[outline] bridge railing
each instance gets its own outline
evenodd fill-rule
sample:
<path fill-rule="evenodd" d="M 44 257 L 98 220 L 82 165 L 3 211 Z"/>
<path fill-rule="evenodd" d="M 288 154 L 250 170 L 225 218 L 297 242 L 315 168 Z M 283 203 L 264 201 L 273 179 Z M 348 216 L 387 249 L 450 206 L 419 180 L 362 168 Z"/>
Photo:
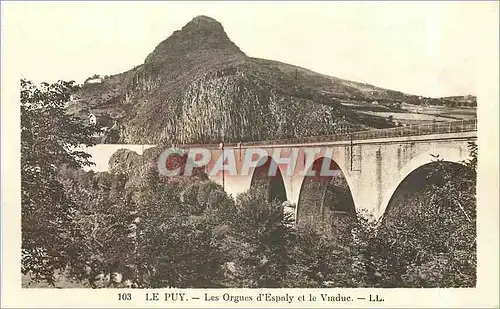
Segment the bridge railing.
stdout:
<path fill-rule="evenodd" d="M 403 126 L 384 129 L 374 129 L 370 130 L 339 134 L 286 139 L 278 140 L 256 141 L 242 143 L 246 146 L 257 145 L 289 144 L 300 143 L 333 142 L 338 141 L 359 140 L 385 138 L 427 135 L 451 133 L 468 132 L 477 131 L 477 119 L 473 119 L 445 122 L 439 122 L 426 124 Z M 236 144 L 227 144 L 224 146 L 228 147 L 237 146 Z"/>
<path fill-rule="evenodd" d="M 415 136 L 436 134 L 453 133 L 477 131 L 477 119 L 471 119 L 469 120 L 465 120 L 446 122 L 442 122 L 418 125 L 403 126 L 399 127 L 384 129 L 364 131 L 356 132 L 352 133 L 352 138 L 356 140 L 364 139 L 385 138 L 396 137 Z"/>
<path fill-rule="evenodd" d="M 446 122 L 439 122 L 426 124 L 402 126 L 398 127 L 382 129 L 374 129 L 349 133 L 344 133 L 332 135 L 313 136 L 309 137 L 291 138 L 276 140 L 257 141 L 243 142 L 241 145 L 246 147 L 251 146 L 295 144 L 330 142 L 356 140 L 377 139 L 382 138 L 401 137 L 440 134 L 450 133 L 469 132 L 477 131 L 477 118 L 472 119 Z M 187 148 L 199 147 L 212 148 L 219 148 L 219 144 L 191 144 L 187 145 L 177 145 L 178 147 Z M 239 143 L 225 143 L 225 148 L 235 148 L 239 147 Z"/>

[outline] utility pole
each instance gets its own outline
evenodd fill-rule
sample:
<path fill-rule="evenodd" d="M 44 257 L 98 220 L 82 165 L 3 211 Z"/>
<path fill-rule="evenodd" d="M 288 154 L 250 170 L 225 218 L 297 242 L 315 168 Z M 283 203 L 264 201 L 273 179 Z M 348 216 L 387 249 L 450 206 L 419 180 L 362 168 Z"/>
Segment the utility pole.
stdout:
<path fill-rule="evenodd" d="M 354 158 L 353 153 L 353 136 L 351 132 L 350 137 L 350 170 L 353 171 L 353 156 Z"/>
<path fill-rule="evenodd" d="M 223 189 L 225 192 L 225 171 L 223 167 L 224 165 L 225 160 L 224 145 L 224 128 L 222 128 L 221 135 L 222 143 L 221 141 L 222 157 L 221 167 L 222 169 L 222 183 Z"/>

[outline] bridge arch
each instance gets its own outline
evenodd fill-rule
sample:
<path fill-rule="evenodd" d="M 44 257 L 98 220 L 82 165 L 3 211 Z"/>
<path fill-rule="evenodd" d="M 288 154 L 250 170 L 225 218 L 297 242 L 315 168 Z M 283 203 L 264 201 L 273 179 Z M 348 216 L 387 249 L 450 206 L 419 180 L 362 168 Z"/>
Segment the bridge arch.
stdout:
<path fill-rule="evenodd" d="M 250 184 L 250 188 L 260 186 L 266 191 L 267 196 L 267 200 L 270 202 L 276 200 L 282 203 L 287 201 L 287 196 L 284 179 L 279 164 L 278 166 L 271 156 L 267 156 L 259 160 L 258 166 L 254 168 L 251 178 Z M 271 174 L 271 167 L 276 164 L 276 172 Z"/>
<path fill-rule="evenodd" d="M 344 167 L 330 156 L 322 156 L 315 159 L 314 162 L 307 167 L 306 171 L 311 172 L 315 172 L 313 176 L 306 175 L 302 178 L 298 196 L 296 211 L 296 220 L 297 224 L 301 220 L 315 219 L 309 217 L 316 215 L 313 212 L 318 211 L 322 221 L 328 215 L 338 214 L 349 215 L 355 215 L 356 211 L 353 190 L 353 183 L 350 175 L 346 173 Z M 312 201 L 308 200 L 307 193 L 308 187 L 314 186 L 314 183 L 318 183 L 317 188 L 318 192 L 313 192 Z M 326 175 L 321 175 L 320 171 L 324 163 L 328 170 L 337 172 L 336 176 Z M 330 205 L 325 205 L 325 201 L 330 203 Z"/>
<path fill-rule="evenodd" d="M 441 159 L 445 162 L 458 163 L 469 158 L 469 153 L 460 148 L 442 147 L 431 149 L 413 158 L 401 168 L 399 170 L 396 177 L 394 177 L 390 184 L 384 192 L 381 205 L 376 217 L 378 218 L 382 218 L 386 212 L 390 202 L 400 185 L 414 172 L 420 168 L 432 163 L 437 159 L 431 157 L 439 155 L 439 159 Z"/>

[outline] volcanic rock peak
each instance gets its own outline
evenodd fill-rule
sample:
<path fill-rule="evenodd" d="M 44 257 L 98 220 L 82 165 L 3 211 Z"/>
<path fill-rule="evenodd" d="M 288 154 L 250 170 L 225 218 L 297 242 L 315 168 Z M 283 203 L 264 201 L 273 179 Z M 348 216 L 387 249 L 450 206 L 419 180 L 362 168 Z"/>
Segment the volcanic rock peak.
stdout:
<path fill-rule="evenodd" d="M 186 28 L 200 28 L 215 31 L 220 31 L 224 32 L 223 25 L 222 27 L 221 23 L 214 19 L 210 17 L 203 15 L 201 15 L 194 18 L 183 27 L 183 31 Z"/>
<path fill-rule="evenodd" d="M 170 56 L 184 56 L 192 52 L 207 50 L 222 50 L 239 53 L 243 54 L 239 48 L 231 41 L 224 30 L 223 26 L 216 20 L 207 16 L 200 15 L 194 18 L 189 22 L 180 30 L 175 31 L 170 37 L 160 43 L 151 54 L 149 54 L 144 63 L 161 61 Z"/>

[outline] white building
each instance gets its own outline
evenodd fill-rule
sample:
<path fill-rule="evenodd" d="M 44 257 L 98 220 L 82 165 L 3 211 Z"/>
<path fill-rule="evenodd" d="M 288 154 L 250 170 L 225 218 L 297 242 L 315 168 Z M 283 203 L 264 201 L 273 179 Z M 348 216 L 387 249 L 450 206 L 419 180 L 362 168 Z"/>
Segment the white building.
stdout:
<path fill-rule="evenodd" d="M 88 117 L 90 125 L 96 125 L 97 121 L 97 119 L 95 115 L 94 114 L 90 114 Z"/>
<path fill-rule="evenodd" d="M 103 79 L 99 77 L 98 78 L 94 78 L 87 81 L 84 83 L 93 84 L 97 84 L 102 83 Z"/>

